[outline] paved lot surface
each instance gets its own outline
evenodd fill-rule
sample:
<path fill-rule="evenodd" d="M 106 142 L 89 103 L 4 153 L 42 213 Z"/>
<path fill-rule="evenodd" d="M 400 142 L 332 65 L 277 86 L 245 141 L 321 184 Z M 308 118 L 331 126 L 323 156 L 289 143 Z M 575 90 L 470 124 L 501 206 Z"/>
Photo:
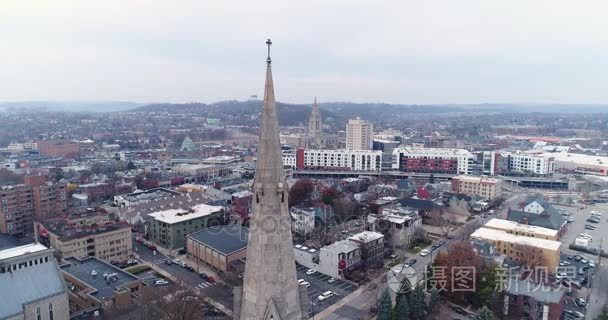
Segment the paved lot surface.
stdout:
<path fill-rule="evenodd" d="M 173 256 L 168 256 L 158 252 L 155 253 L 144 245 L 133 241 L 134 252 L 139 256 L 140 260 L 154 265 L 176 277 L 180 284 L 191 288 L 198 291 L 202 297 L 207 296 L 217 301 L 226 307 L 232 310 L 234 301 L 232 290 L 233 288 L 222 282 L 211 283 L 200 278 L 199 273 L 194 265 L 195 271 L 190 271 L 174 263 L 168 264 L 166 262 L 173 259 Z"/>
<path fill-rule="evenodd" d="M 568 249 L 568 247 L 580 233 L 589 233 L 593 238 L 589 246 L 597 248 L 603 245 L 604 251 L 608 250 L 608 204 L 604 203 L 590 205 L 584 206 L 577 203 L 578 208 L 558 206 L 572 213 L 575 221 L 569 224 L 567 232 L 562 238 L 562 253 L 569 254 L 579 254 L 586 258 L 595 261 L 597 265 L 598 257 L 588 254 L 582 253 Z M 591 276 L 590 286 L 590 290 L 580 290 L 571 296 L 574 297 L 578 296 L 587 300 L 590 303 L 586 310 L 586 315 L 588 319 L 593 319 L 600 313 L 602 308 L 608 301 L 608 272 L 607 259 L 602 259 L 602 264 L 598 265 Z M 585 221 L 591 216 L 591 211 L 597 211 L 602 213 L 602 217 L 600 223 L 596 224 Z M 570 310 L 577 310 L 584 313 L 585 309 L 574 306 L 571 300 L 567 299 L 565 309 Z M 596 230 L 584 230 L 586 224 L 595 226 Z"/>
<path fill-rule="evenodd" d="M 327 282 L 330 277 L 318 272 L 312 275 L 306 275 L 307 268 L 298 264 L 296 268 L 298 279 L 303 279 L 311 284 L 308 288 L 308 298 L 311 303 L 310 317 L 311 316 L 325 309 L 351 293 L 357 288 L 352 285 L 342 281 L 338 281 L 332 284 Z M 334 296 L 324 301 L 320 301 L 317 299 L 320 294 L 326 291 L 330 291 L 334 292 Z"/>

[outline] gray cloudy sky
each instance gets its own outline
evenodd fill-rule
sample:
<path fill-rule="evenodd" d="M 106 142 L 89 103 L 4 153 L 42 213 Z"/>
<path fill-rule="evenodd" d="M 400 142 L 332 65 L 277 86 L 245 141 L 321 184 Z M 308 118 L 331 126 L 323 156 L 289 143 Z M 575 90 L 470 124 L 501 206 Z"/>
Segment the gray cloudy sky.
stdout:
<path fill-rule="evenodd" d="M 249 94 L 262 94 L 265 52 L 264 41 L 270 35 L 273 40 L 273 67 L 277 97 L 282 101 L 308 103 L 317 95 L 321 101 L 416 103 L 545 102 L 576 103 L 608 103 L 608 0 L 415 0 L 376 1 L 334 0 L 277 1 L 179 0 L 166 1 L 106 0 L 0 0 L 0 101 L 35 100 L 126 100 L 135 101 L 208 102 L 229 99 L 246 99 Z"/>

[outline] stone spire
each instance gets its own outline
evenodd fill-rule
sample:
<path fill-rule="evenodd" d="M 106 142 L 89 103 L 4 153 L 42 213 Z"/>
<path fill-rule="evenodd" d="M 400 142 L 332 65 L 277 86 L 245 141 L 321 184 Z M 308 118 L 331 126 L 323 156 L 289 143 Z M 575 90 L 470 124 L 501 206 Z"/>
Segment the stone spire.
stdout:
<path fill-rule="evenodd" d="M 310 145 L 315 148 L 321 148 L 323 143 L 322 144 L 323 139 L 322 134 L 322 121 L 316 97 L 315 96 L 314 102 L 312 106 L 312 111 L 309 119 L 308 130 L 308 138 L 310 141 Z"/>
<path fill-rule="evenodd" d="M 243 320 L 297 320 L 308 319 L 306 287 L 298 286 L 291 231 L 291 220 L 288 209 L 288 189 L 286 185 L 279 139 L 279 130 L 271 68 L 270 49 L 271 41 L 267 41 L 269 53 L 267 60 L 266 79 L 255 176 L 254 181 L 254 194 L 253 213 L 251 217 L 243 287 L 235 288 L 235 296 L 234 319 Z"/>

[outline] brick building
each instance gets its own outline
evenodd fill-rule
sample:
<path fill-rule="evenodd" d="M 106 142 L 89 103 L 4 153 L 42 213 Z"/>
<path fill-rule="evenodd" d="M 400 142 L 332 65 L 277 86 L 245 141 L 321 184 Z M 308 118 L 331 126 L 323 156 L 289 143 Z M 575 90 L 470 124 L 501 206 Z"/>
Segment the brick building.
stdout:
<path fill-rule="evenodd" d="M 79 157 L 80 153 L 80 146 L 78 143 L 74 143 L 65 141 L 53 140 L 38 140 L 37 143 L 38 149 L 40 154 L 44 156 L 57 157 L 69 158 L 73 159 Z"/>

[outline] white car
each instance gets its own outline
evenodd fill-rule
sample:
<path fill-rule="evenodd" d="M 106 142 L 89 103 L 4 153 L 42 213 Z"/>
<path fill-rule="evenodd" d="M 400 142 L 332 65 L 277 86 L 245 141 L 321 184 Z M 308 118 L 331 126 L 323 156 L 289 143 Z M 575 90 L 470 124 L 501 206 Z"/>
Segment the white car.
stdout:
<path fill-rule="evenodd" d="M 490 215 L 492 215 L 496 212 L 493 210 L 489 210 L 488 213 Z"/>
<path fill-rule="evenodd" d="M 602 216 L 602 213 L 595 211 L 591 211 L 591 215 L 593 216 L 600 217 Z"/>
<path fill-rule="evenodd" d="M 307 282 L 303 279 L 298 279 L 298 284 L 302 284 L 303 282 Z"/>
<path fill-rule="evenodd" d="M 432 252 L 428 249 L 423 249 L 420 253 L 421 256 L 426 256 L 430 254 Z"/>
<path fill-rule="evenodd" d="M 97 271 L 93 270 L 92 270 L 90 274 L 92 275 L 90 276 L 97 276 L 98 275 Z"/>
<path fill-rule="evenodd" d="M 568 217 L 567 220 L 569 222 L 574 222 L 575 221 L 574 217 Z"/>
<path fill-rule="evenodd" d="M 307 275 L 312 275 L 316 273 L 318 271 L 314 269 L 308 269 L 306 272 Z"/>
<path fill-rule="evenodd" d="M 331 291 L 327 291 L 318 296 L 318 300 L 320 301 L 324 301 L 332 297 L 335 294 Z"/>
<path fill-rule="evenodd" d="M 311 284 L 309 282 L 305 281 L 300 283 L 299 284 L 299 285 L 307 287 L 307 288 L 311 286 Z"/>
<path fill-rule="evenodd" d="M 579 236 L 579 237 L 587 239 L 590 241 L 592 241 L 593 237 L 590 234 L 586 233 L 581 233 Z"/>
<path fill-rule="evenodd" d="M 163 279 L 158 279 L 160 280 L 156 280 L 154 283 L 155 286 L 162 286 L 167 285 L 170 283 L 167 280 Z"/>
<path fill-rule="evenodd" d="M 561 266 L 568 266 L 572 264 L 568 261 L 562 261 L 558 264 Z"/>
<path fill-rule="evenodd" d="M 176 258 L 176 259 L 171 260 L 174 261 L 172 262 L 182 267 L 186 267 L 186 264 L 182 261 Z"/>
<path fill-rule="evenodd" d="M 589 261 L 588 263 L 589 267 L 595 267 L 595 262 L 590 260 Z"/>
<path fill-rule="evenodd" d="M 555 275 L 555 278 L 559 280 L 564 279 L 568 276 L 567 275 L 566 273 L 559 273 Z"/>
<path fill-rule="evenodd" d="M 331 284 L 336 282 L 338 281 L 337 279 L 332 277 L 333 278 L 330 278 L 326 281 Z"/>

